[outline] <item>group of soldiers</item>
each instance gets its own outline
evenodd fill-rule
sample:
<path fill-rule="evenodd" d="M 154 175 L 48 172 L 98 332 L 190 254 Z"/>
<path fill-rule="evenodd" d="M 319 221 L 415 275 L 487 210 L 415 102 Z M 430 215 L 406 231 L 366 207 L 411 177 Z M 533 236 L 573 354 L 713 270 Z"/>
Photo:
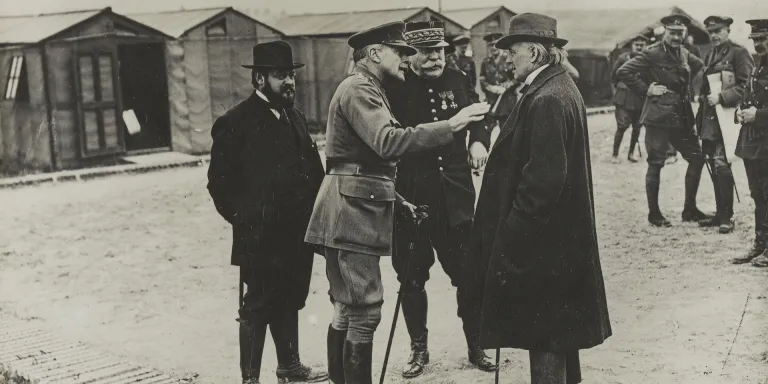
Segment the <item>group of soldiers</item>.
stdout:
<path fill-rule="evenodd" d="M 483 372 L 499 372 L 484 350 L 499 347 L 530 350 L 532 383 L 580 383 L 579 350 L 599 345 L 611 334 L 597 244 L 585 108 L 564 49 L 567 40 L 558 37 L 555 19 L 529 12 L 511 18 L 508 33 L 486 36 L 491 54 L 482 64 L 479 79 L 487 103 L 475 92 L 474 65 L 466 53 L 471 41 L 462 37 L 448 44 L 441 21 L 388 23 L 356 34 L 348 39 L 355 64 L 352 74 L 339 85 L 329 105 L 324 170 L 317 147 L 308 134 L 305 116 L 294 106 L 296 71 L 304 65 L 293 61 L 291 46 L 280 40 L 253 47 L 252 80 L 254 93 L 214 122 L 208 189 L 218 212 L 233 228 L 232 264 L 240 267 L 239 339 L 242 383 L 258 384 L 267 328 L 272 334 L 278 363 L 276 374 L 279 382 L 371 383 L 374 334 L 381 320 L 384 292 L 379 261 L 389 255 L 401 287 L 398 293 L 412 350 L 400 374 L 407 379 L 420 376 L 429 364 L 426 284 L 436 259 L 457 289 L 458 315 L 462 320 L 469 364 Z M 304 364 L 299 356 L 298 313 L 307 300 L 314 253 L 324 256 L 333 316 L 327 331 L 327 372 Z M 471 172 L 486 166 L 478 207 Z M 511 89 L 516 95 L 502 116 L 491 112 Z M 497 123 L 503 126 L 491 154 L 491 130 Z"/>
<path fill-rule="evenodd" d="M 734 123 L 742 124 L 734 155 L 743 159 L 751 195 L 755 202 L 755 237 L 753 247 L 743 256 L 731 260 L 736 264 L 750 263 L 758 267 L 768 267 L 768 211 L 766 198 L 768 194 L 768 137 L 762 130 L 767 126 L 768 76 L 766 57 L 768 20 L 746 20 L 752 29 L 751 35 L 758 58 L 757 64 L 747 49 L 729 39 L 732 18 L 714 15 L 703 20 L 713 48 L 703 59 L 684 47 L 691 19 L 680 13 L 662 18 L 663 29 L 659 41 L 646 47 L 648 39 L 640 34 L 631 40 L 631 51 L 620 56 L 614 69 L 614 78 L 617 83 L 615 96 L 617 130 L 614 141 L 613 155 L 616 160 L 623 135 L 629 126 L 633 126 L 629 159 L 634 160 L 633 154 L 641 125 L 646 129 L 645 143 L 647 155 L 646 191 L 649 211 L 648 221 L 656 227 L 671 227 L 671 223 L 662 215 L 658 201 L 661 171 L 668 157 L 670 144 L 680 152 L 688 164 L 685 180 L 685 203 L 682 213 L 682 221 L 696 222 L 703 227 L 718 227 L 719 233 L 728 234 L 734 230 L 733 210 L 735 185 L 729 151 L 726 147 L 722 129 L 726 122 L 718 120 L 717 107 L 736 108 Z M 717 211 L 714 215 L 705 214 L 697 208 L 696 199 L 702 172 L 705 165 L 712 178 Z M 691 79 L 699 73 L 703 74 L 703 84 L 698 97 L 699 108 L 695 116 L 692 108 Z M 721 83 L 715 91 L 711 89 L 709 80 L 714 75 Z"/>

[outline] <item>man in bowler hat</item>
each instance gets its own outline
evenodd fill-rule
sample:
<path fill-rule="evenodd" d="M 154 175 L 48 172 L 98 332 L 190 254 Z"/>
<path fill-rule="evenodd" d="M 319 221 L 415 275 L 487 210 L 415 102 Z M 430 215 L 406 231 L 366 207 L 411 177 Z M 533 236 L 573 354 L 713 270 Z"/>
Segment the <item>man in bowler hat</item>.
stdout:
<path fill-rule="evenodd" d="M 683 222 L 698 222 L 712 217 L 701 212 L 697 206 L 696 199 L 704 163 L 701 146 L 695 131 L 693 111 L 691 106 L 690 81 L 704 66 L 704 62 L 682 46 L 691 19 L 681 14 L 672 14 L 661 19 L 665 29 L 662 41 L 651 45 L 638 55 L 627 62 L 617 70 L 618 80 L 624 83 L 636 93 L 645 94 L 646 98 L 639 122 L 646 127 L 645 139 L 648 167 L 646 175 L 646 189 L 649 211 L 648 220 L 651 225 L 659 227 L 671 227 L 672 225 L 662 214 L 658 200 L 661 178 L 661 172 L 667 158 L 670 144 L 681 153 L 684 159 L 689 163 L 685 178 L 685 200 L 682 216 Z"/>
<path fill-rule="evenodd" d="M 295 87 L 295 70 L 304 66 L 293 62 L 291 47 L 283 40 L 255 45 L 253 49 L 253 64 L 242 66 L 252 70 L 253 94 L 216 120 L 212 129 L 213 142 L 208 178 L 208 189 L 218 212 L 233 228 L 232 264 L 240 267 L 241 284 L 245 283 L 247 290 L 240 300 L 239 319 L 240 366 L 244 384 L 259 384 L 262 355 L 268 326 L 274 341 L 278 364 L 276 374 L 279 383 L 306 382 L 319 382 L 327 379 L 327 373 L 314 370 L 301 362 L 299 354 L 298 311 L 304 307 L 310 284 L 314 253 L 303 240 L 313 205 L 324 173 L 318 150 L 308 133 L 304 115 L 294 107 Z"/>
<path fill-rule="evenodd" d="M 704 75 L 697 117 L 698 133 L 702 140 L 702 149 L 711 170 L 717 211 L 715 217 L 699 222 L 700 227 L 718 227 L 719 232 L 723 234 L 731 233 L 734 229 L 733 211 L 734 199 L 734 179 L 722 136 L 721 125 L 717 118 L 716 109 L 717 105 L 733 109 L 738 106 L 742 98 L 747 80 L 754 67 L 754 62 L 749 51 L 744 47 L 729 40 L 730 26 L 734 20 L 723 16 L 709 16 L 703 21 L 710 36 L 712 49 L 704 59 Z M 719 75 L 723 89 L 719 92 L 711 92 L 708 79 L 708 75 Z"/>
<path fill-rule="evenodd" d="M 403 155 L 398 166 L 397 191 L 410 202 L 418 206 L 426 205 L 428 216 L 413 249 L 409 248 L 415 225 L 407 214 L 395 214 L 395 245 L 392 262 L 401 285 L 403 314 L 411 342 L 411 355 L 402 373 L 405 378 L 412 378 L 421 375 L 429 361 L 427 319 L 428 296 L 425 289 L 435 257 L 434 248 L 441 265 L 457 289 L 458 315 L 462 320 L 470 363 L 484 371 L 492 371 L 496 368 L 479 346 L 479 307 L 469 293 L 463 274 L 471 258 L 468 251 L 471 222 L 474 213 L 475 193 L 471 171 L 484 166 L 490 145 L 490 134 L 487 124 L 483 121 L 469 124 L 469 151 L 466 131 L 457 132 L 452 143 L 421 152 Z M 440 21 L 407 22 L 404 35 L 407 43 L 418 51 L 410 60 L 410 67 L 405 74 L 405 82 L 390 82 L 385 87 L 386 95 L 391 102 L 393 115 L 405 126 L 413 126 L 451 118 L 463 108 L 479 100 L 467 75 L 457 70 L 445 67 L 445 50 L 449 45 L 444 39 L 444 24 Z"/>
<path fill-rule="evenodd" d="M 520 99 L 502 128 L 489 157 L 475 215 L 471 251 L 477 259 L 477 286 L 482 287 L 481 344 L 483 348 L 516 348 L 529 350 L 532 384 L 573 384 L 581 382 L 579 351 L 602 344 L 612 333 L 609 319 L 596 231 L 586 108 L 577 87 L 562 64 L 567 54 L 563 48 L 567 40 L 557 37 L 556 19 L 534 13 L 525 13 L 511 17 L 508 34 L 496 43 L 497 48 L 508 50 L 514 78 L 524 84 Z"/>
<path fill-rule="evenodd" d="M 366 384 L 371 382 L 373 335 L 380 321 L 383 292 L 379 262 L 381 257 L 391 255 L 395 205 L 405 205 L 410 213 L 416 209 L 395 192 L 395 180 L 398 158 L 405 154 L 445 145 L 454 141 L 454 134 L 464 129 L 467 124 L 482 120 L 489 107 L 484 104 L 473 104 L 449 119 L 435 121 L 406 128 L 392 115 L 390 102 L 383 90 L 383 83 L 403 81 L 408 70 L 407 57 L 417 52 L 406 44 L 403 37 L 404 23 L 395 22 L 357 33 L 349 38 L 348 43 L 353 49 L 355 64 L 354 73 L 340 84 L 331 100 L 326 137 L 327 171 L 314 206 L 305 240 L 322 248 L 326 261 L 326 271 L 335 312 L 328 333 L 328 360 L 330 381 L 336 384 L 343 383 Z"/>
<path fill-rule="evenodd" d="M 617 77 L 617 71 L 622 65 L 642 52 L 645 48 L 649 39 L 643 35 L 637 35 L 631 41 L 631 51 L 621 54 L 617 59 L 612 71 L 612 75 L 615 85 L 615 90 L 613 98 L 613 103 L 615 106 L 615 116 L 617 127 L 614 139 L 612 158 L 612 163 L 619 163 L 619 151 L 625 132 L 631 125 L 632 127 L 629 150 L 627 157 L 630 162 L 639 162 L 634 154 L 636 145 L 638 141 L 641 127 L 640 116 L 645 99 L 645 94 L 629 88 L 626 84 L 620 81 Z"/>
<path fill-rule="evenodd" d="M 749 38 L 753 40 L 754 47 L 758 57 L 756 66 L 748 78 L 740 104 L 736 114 L 736 121 L 742 124 L 735 154 L 743 159 L 751 197 L 754 201 L 755 238 L 752 248 L 744 255 L 730 261 L 735 264 L 751 263 L 752 266 L 764 268 L 768 267 L 768 19 L 755 19 L 746 21 L 751 27 Z"/>

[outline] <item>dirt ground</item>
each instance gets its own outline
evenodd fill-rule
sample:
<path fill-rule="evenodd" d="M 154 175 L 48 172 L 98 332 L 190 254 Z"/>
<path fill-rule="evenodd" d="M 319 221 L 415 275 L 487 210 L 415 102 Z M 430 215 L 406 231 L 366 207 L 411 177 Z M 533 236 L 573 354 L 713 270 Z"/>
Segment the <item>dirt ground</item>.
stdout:
<path fill-rule="evenodd" d="M 94 181 L 0 191 L 0 308 L 76 341 L 81 341 L 130 361 L 213 384 L 239 383 L 237 336 L 237 270 L 229 265 L 230 228 L 216 213 L 205 188 L 205 167 L 136 175 L 118 176 Z M 614 334 L 604 345 L 582 352 L 584 383 L 735 383 L 768 384 L 768 271 L 726 263 L 729 258 L 746 250 L 752 238 L 752 202 L 749 198 L 741 163 L 736 165 L 742 203 L 736 205 L 737 231 L 729 236 L 680 222 L 685 161 L 663 169 L 662 208 L 676 227 L 666 230 L 649 227 L 644 194 L 644 164 L 609 164 L 610 148 L 615 125 L 611 114 L 590 117 L 591 140 L 599 241 Z M 416 383 L 493 383 L 493 375 L 469 369 L 456 311 L 455 291 L 436 265 L 428 286 L 432 365 Z M 300 318 L 302 361 L 324 367 L 326 328 L 331 316 L 323 258 L 315 261 L 311 294 Z M 378 331 L 374 371 L 378 378 L 398 287 L 388 258 L 382 260 L 386 290 L 384 319 Z M 528 383 L 527 352 L 503 350 L 501 379 L 503 383 Z M 386 382 L 403 383 L 398 371 L 409 355 L 407 338 L 402 321 L 398 328 Z M 274 383 L 275 354 L 269 342 L 264 354 L 263 383 Z M 710 179 L 704 175 L 699 195 L 701 209 L 715 211 Z"/>

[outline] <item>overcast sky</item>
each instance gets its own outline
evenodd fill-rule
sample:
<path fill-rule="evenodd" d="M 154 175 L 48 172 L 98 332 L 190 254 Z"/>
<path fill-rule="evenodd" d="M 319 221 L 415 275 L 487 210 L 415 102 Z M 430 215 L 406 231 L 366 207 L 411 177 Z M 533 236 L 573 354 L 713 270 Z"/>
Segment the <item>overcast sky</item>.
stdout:
<path fill-rule="evenodd" d="M 334 12 L 343 11 L 428 6 L 437 10 L 440 0 L 384 0 L 378 1 L 344 0 L 140 0 L 1 0 L 0 4 L 0 14 L 36 14 L 81 9 L 92 9 L 110 6 L 117 12 L 132 12 L 177 9 L 183 6 L 188 9 L 221 6 L 231 6 L 243 8 L 268 8 L 275 11 L 284 10 L 289 13 L 303 13 Z M 493 6 L 505 4 L 515 12 L 534 10 L 572 8 L 641 8 L 677 5 L 690 8 L 698 2 L 694 0 L 650 0 L 634 1 L 612 0 L 519 0 L 503 2 L 496 0 L 442 0 L 443 9 L 451 9 L 484 6 Z M 727 0 L 719 3 L 747 6 L 761 3 L 766 0 Z M 762 16 L 768 18 L 768 14 Z"/>

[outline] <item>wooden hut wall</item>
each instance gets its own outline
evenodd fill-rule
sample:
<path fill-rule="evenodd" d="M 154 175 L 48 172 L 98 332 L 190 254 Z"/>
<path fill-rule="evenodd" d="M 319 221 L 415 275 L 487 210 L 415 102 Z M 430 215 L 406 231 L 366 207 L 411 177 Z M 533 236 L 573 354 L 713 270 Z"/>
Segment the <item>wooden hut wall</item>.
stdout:
<path fill-rule="evenodd" d="M 74 47 L 72 43 L 58 41 L 46 45 L 47 70 L 49 81 L 49 91 L 53 109 L 52 114 L 52 120 L 55 127 L 56 143 L 55 151 L 59 164 L 64 168 L 70 168 L 78 165 L 80 148 L 78 126 L 77 108 L 73 62 Z"/>
<path fill-rule="evenodd" d="M 30 46 L 16 50 L 6 50 L 0 51 L 0 73 L 3 77 L 0 81 L 0 88 L 5 92 L 8 80 L 8 76 L 14 56 L 22 56 L 26 73 L 27 84 L 20 84 L 16 99 L 5 100 L 5 93 L 0 100 L 0 134 L 2 141 L 0 152 L 2 156 L 2 167 L 14 171 L 25 169 L 36 169 L 47 170 L 51 168 L 50 135 L 47 119 L 47 110 L 43 82 L 45 74 L 42 63 L 42 56 L 38 46 Z M 25 86 L 24 93 L 28 94 L 28 100 L 18 98 L 19 94 Z"/>
<path fill-rule="evenodd" d="M 296 70 L 296 98 L 295 103 L 297 108 L 304 113 L 307 120 L 310 125 L 310 129 L 317 130 L 320 119 L 320 107 L 318 104 L 318 88 L 316 84 L 317 63 L 315 59 L 317 42 L 320 38 L 297 37 L 285 40 L 292 46 L 294 61 L 304 63 L 305 66 Z M 327 104 L 325 113 L 327 114 Z"/>
<path fill-rule="evenodd" d="M 166 59 L 169 78 L 169 96 L 171 104 L 172 144 L 174 150 L 189 153 L 206 153 L 210 151 L 212 140 L 210 130 L 214 121 L 235 105 L 248 97 L 253 91 L 249 70 L 240 66 L 252 62 L 252 48 L 256 43 L 276 40 L 281 38 L 279 33 L 236 12 L 227 12 L 220 17 L 212 19 L 188 32 L 178 41 L 169 42 L 166 51 Z M 222 22 L 226 23 L 226 36 L 208 36 L 207 31 L 209 27 Z"/>

